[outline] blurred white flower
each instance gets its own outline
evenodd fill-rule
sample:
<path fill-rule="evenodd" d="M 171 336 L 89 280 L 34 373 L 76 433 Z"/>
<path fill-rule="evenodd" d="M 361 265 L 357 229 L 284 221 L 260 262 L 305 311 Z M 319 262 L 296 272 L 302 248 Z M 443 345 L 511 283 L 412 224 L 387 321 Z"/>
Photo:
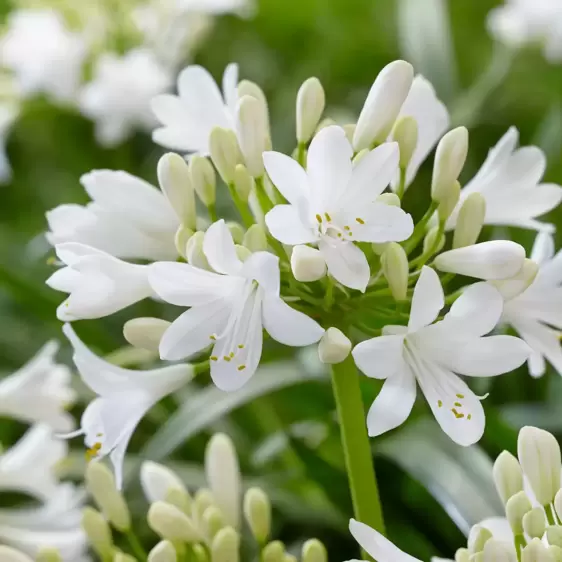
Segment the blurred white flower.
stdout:
<path fill-rule="evenodd" d="M 122 171 L 96 170 L 82 176 L 81 183 L 92 200 L 88 205 L 64 204 L 53 209 L 46 214 L 50 230 L 47 234 L 48 241 L 53 245 L 69 242 L 76 242 L 90 246 L 119 258 L 146 259 L 152 260 L 167 259 L 175 259 L 177 255 L 174 240 L 180 221 L 166 195 L 145 181 Z"/>
<path fill-rule="evenodd" d="M 73 417 L 64 409 L 75 400 L 75 393 L 70 386 L 71 376 L 70 370 L 64 365 L 57 363 L 54 358 L 59 348 L 58 342 L 50 341 L 32 359 L 19 370 L 0 381 L 0 415 L 7 416 L 29 423 L 42 422 L 50 426 L 56 431 L 70 431 L 74 425 Z"/>
<path fill-rule="evenodd" d="M 550 362 L 558 373 L 562 375 L 562 350 L 560 340 L 562 333 L 562 251 L 555 254 L 553 237 L 547 233 L 539 233 L 536 238 L 531 257 L 539 266 L 539 270 L 533 282 L 525 291 L 510 299 L 505 300 L 502 322 L 513 327 L 524 340 L 528 343 L 532 350 L 528 363 L 530 374 L 534 377 L 539 377 L 544 374 L 546 367 L 545 361 Z"/>
<path fill-rule="evenodd" d="M 137 425 L 151 407 L 164 397 L 180 388 L 193 376 L 194 369 L 190 364 L 177 365 L 146 371 L 124 369 L 105 361 L 90 351 L 78 337 L 70 325 L 66 324 L 62 329 L 74 348 L 73 360 L 85 384 L 97 394 L 97 398 L 91 402 L 83 413 L 79 430 L 65 436 L 69 438 L 80 435 L 84 436 L 89 455 L 93 460 L 109 455 L 115 471 L 116 484 L 119 488 L 122 483 L 124 458 L 129 441 Z"/>
<path fill-rule="evenodd" d="M 156 294 L 165 301 L 175 305 L 192 307 L 177 318 L 165 332 L 160 343 L 160 354 L 163 359 L 176 360 L 191 356 L 213 345 L 210 370 L 212 379 L 219 388 L 226 391 L 236 390 L 248 381 L 255 372 L 261 359 L 264 328 L 274 340 L 289 346 L 305 346 L 317 342 L 324 331 L 314 320 L 289 306 L 280 296 L 280 281 L 279 258 L 267 252 L 255 252 L 243 264 L 238 257 L 232 236 L 224 221 L 220 220 L 209 227 L 204 238 L 203 251 L 213 271 L 207 271 L 184 263 L 161 262 L 149 265 L 149 280 Z"/>
<path fill-rule="evenodd" d="M 503 335 L 483 337 L 495 327 L 501 317 L 503 302 L 500 293 L 488 283 L 477 283 L 469 287 L 455 302 L 443 320 L 435 322 L 444 304 L 444 295 L 440 281 L 434 270 L 424 266 L 415 287 L 408 326 L 385 326 L 382 336 L 365 341 L 356 346 L 352 353 L 358 367 L 369 377 L 387 380 L 369 411 L 367 419 L 369 435 L 376 436 L 399 426 L 407 419 L 415 403 L 417 381 L 442 429 L 458 444 L 468 446 L 478 441 L 483 434 L 485 423 L 484 411 L 479 399 L 457 374 L 478 377 L 490 377 L 511 371 L 521 365 L 529 356 L 530 348 L 519 338 Z"/>
<path fill-rule="evenodd" d="M 545 57 L 552 62 L 562 62 L 562 3 L 557 0 L 506 0 L 504 5 L 495 8 L 489 13 L 487 23 L 490 33 L 498 40 L 511 47 L 517 48 L 529 44 L 537 44 L 542 45 Z"/>
<path fill-rule="evenodd" d="M 134 129 L 150 130 L 156 123 L 150 108 L 151 100 L 168 89 L 172 83 L 171 71 L 161 64 L 151 50 L 138 48 L 130 51 L 122 56 L 111 53 L 102 54 L 96 62 L 93 80 L 84 86 L 79 93 L 79 107 L 85 115 L 95 121 L 97 139 L 103 146 L 114 146 L 122 142 L 133 133 Z"/>
<path fill-rule="evenodd" d="M 265 167 L 272 181 L 290 204 L 275 206 L 266 216 L 265 220 L 272 236 L 284 244 L 293 245 L 316 243 L 327 265 L 328 271 L 337 281 L 348 287 L 364 291 L 370 278 L 370 268 L 364 253 L 354 242 L 378 242 L 401 241 L 407 239 L 414 229 L 411 216 L 398 207 L 375 202 L 376 197 L 381 194 L 398 171 L 399 152 L 397 143 L 384 143 L 362 158 L 356 166 L 352 164 L 353 149 L 341 127 L 331 126 L 323 129 L 313 138 L 308 151 L 306 171 L 293 159 L 279 152 L 265 152 L 263 156 Z"/>
<path fill-rule="evenodd" d="M 553 230 L 553 225 L 538 221 L 536 218 L 552 210 L 562 202 L 562 187 L 548 183 L 540 183 L 546 169 L 546 157 L 540 148 L 533 146 L 516 148 L 519 135 L 516 127 L 511 127 L 490 152 L 486 160 L 478 172 L 462 189 L 460 201 L 447 222 L 447 230 L 455 227 L 459 211 L 467 196 L 472 193 L 477 192 L 483 196 L 486 202 L 485 224 L 509 226 L 540 230 Z"/>
<path fill-rule="evenodd" d="M 226 67 L 223 77 L 222 94 L 210 73 L 202 67 L 197 65 L 188 66 L 180 74 L 177 81 L 178 95 L 165 94 L 155 97 L 152 101 L 152 108 L 158 120 L 163 126 L 153 131 L 153 140 L 164 147 L 190 153 L 209 154 L 209 137 L 212 130 L 217 127 L 235 130 L 235 117 L 238 100 L 238 65 L 231 64 Z"/>
<path fill-rule="evenodd" d="M 7 183 L 12 178 L 12 172 L 6 149 L 7 138 L 11 130 L 13 124 L 19 113 L 19 109 L 15 103 L 6 102 L 0 104 L 0 183 Z"/>
<path fill-rule="evenodd" d="M 61 102 L 70 102 L 74 100 L 81 77 L 82 67 L 87 51 L 86 43 L 80 35 L 69 30 L 66 26 L 61 14 L 54 10 L 47 9 L 43 10 L 16 10 L 9 15 L 7 32 L 0 40 L 0 61 L 3 66 L 13 71 L 19 91 L 23 97 L 43 93 Z"/>

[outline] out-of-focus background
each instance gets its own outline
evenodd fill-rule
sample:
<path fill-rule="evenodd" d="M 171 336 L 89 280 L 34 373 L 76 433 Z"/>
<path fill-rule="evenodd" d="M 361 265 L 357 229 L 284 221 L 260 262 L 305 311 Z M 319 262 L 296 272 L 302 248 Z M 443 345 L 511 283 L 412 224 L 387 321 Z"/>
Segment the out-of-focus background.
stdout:
<path fill-rule="evenodd" d="M 463 178 L 471 178 L 490 149 L 511 125 L 518 127 L 522 144 L 538 144 L 548 155 L 547 181 L 562 184 L 562 66 L 547 62 L 538 47 L 512 54 L 493 42 L 486 30 L 486 16 L 497 2 L 486 0 L 262 0 L 238 14 L 217 15 L 201 39 L 174 68 L 193 61 L 206 67 L 218 80 L 228 62 L 239 62 L 241 76 L 261 84 L 269 102 L 274 146 L 290 153 L 295 145 L 294 109 L 296 92 L 306 77 L 317 76 L 328 94 L 326 115 L 343 124 L 353 122 L 377 73 L 387 62 L 404 57 L 430 80 L 451 113 L 453 123 L 470 126 L 470 152 Z M 289 351 L 273 346 L 266 348 L 264 372 L 255 376 L 259 383 L 230 396 L 200 382 L 157 406 L 137 430 L 130 447 L 132 468 L 140 456 L 169 461 L 193 484 L 198 484 L 203 447 L 210 433 L 219 429 L 231 434 L 237 445 L 246 479 L 262 483 L 274 498 L 279 536 L 288 543 L 316 535 L 327 543 L 332 561 L 349 557 L 353 547 L 346 529 L 351 509 L 330 388 L 311 354 L 285 355 Z M 62 298 L 43 283 L 53 270 L 53 251 L 45 239 L 45 211 L 63 203 L 87 203 L 87 197 L 78 180 L 91 169 L 122 169 L 156 183 L 156 163 L 163 150 L 152 142 L 149 132 L 138 131 L 109 148 L 96 140 L 93 123 L 71 102 L 54 103 L 49 95 L 28 95 L 19 106 L 19 115 L 4 136 L 13 175 L 0 189 L 0 371 L 7 374 L 22 365 L 49 339 L 63 339 L 55 311 Z M 422 400 L 407 425 L 375 442 L 374 454 L 388 526 L 397 543 L 416 557 L 449 556 L 464 543 L 462 534 L 481 518 L 501 512 L 491 483 L 490 462 L 504 447 L 514 450 L 517 430 L 522 424 L 536 424 L 562 436 L 562 380 L 552 371 L 536 382 L 524 370 L 492 381 L 476 381 L 477 388 L 492 395 L 486 400 L 487 428 L 481 444 L 469 453 L 453 444 L 437 428 Z M 78 333 L 97 351 L 107 354 L 125 346 L 121 328 L 127 318 L 160 313 L 157 303 L 144 303 L 107 319 L 77 323 Z M 131 15 L 142 1 L 98 0 L 114 16 L 107 41 L 95 47 L 100 50 L 126 50 Z M 3 28 L 10 29 L 10 15 L 16 8 L 59 9 L 72 29 L 84 24 L 88 2 L 43 1 L 9 2 L 0 0 Z M 426 208 L 431 167 L 430 158 L 405 198 L 405 207 L 418 217 Z M 11 444 L 23 431 L 18 423 L 1 419 L 0 442 Z M 133 470 L 128 490 L 137 506 L 142 502 Z M 534 234 L 517 232 L 512 236 L 530 248 Z M 79 474 L 84 449 L 77 440 L 75 476 Z M 366 378 L 364 392 L 366 402 L 378 389 Z M 79 416 L 89 395 L 84 391 L 73 411 Z M 7 85 L 0 93 L 11 103 L 13 93 Z M 83 73 L 92 77 L 93 64 L 85 63 Z M 548 219 L 562 226 L 560 211 Z M 70 359 L 63 343 L 62 358 Z M 9 69 L 1 77 L 9 84 Z"/>

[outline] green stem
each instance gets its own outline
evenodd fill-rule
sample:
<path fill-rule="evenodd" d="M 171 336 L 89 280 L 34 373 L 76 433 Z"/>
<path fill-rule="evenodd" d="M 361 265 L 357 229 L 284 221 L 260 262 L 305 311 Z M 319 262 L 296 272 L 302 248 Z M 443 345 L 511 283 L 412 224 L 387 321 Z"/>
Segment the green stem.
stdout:
<path fill-rule="evenodd" d="M 353 505 L 355 518 L 384 534 L 385 528 L 369 440 L 366 425 L 366 419 L 359 381 L 359 375 L 352 357 L 348 356 L 347 360 L 332 366 L 332 384 L 340 426 L 341 436 Z"/>
<path fill-rule="evenodd" d="M 139 540 L 132 530 L 130 530 L 125 533 L 125 535 L 133 553 L 140 561 L 147 561 L 147 554 Z"/>
<path fill-rule="evenodd" d="M 231 197 L 241 217 L 245 227 L 247 228 L 251 227 L 255 223 L 254 218 L 250 210 L 248 205 L 241 200 L 239 196 L 233 183 L 229 183 L 228 186 Z"/>
<path fill-rule="evenodd" d="M 212 223 L 216 222 L 218 219 L 218 217 L 216 209 L 216 205 L 213 203 L 208 206 L 208 209 L 209 217 Z"/>
<path fill-rule="evenodd" d="M 412 235 L 404 244 L 404 248 L 407 254 L 410 254 L 418 245 L 420 241 L 424 238 L 425 234 L 426 227 L 433 214 L 437 211 L 438 205 L 436 202 L 432 201 L 428 209 L 422 218 L 417 224 Z"/>
<path fill-rule="evenodd" d="M 324 297 L 324 310 L 330 311 L 333 305 L 334 301 L 334 282 L 332 277 L 328 275 L 327 278 L 327 282 L 326 291 Z"/>
<path fill-rule="evenodd" d="M 401 167 L 400 169 L 399 184 L 396 194 L 401 200 L 403 197 L 405 192 L 406 184 L 406 169 Z"/>
<path fill-rule="evenodd" d="M 304 143 L 299 143 L 297 147 L 297 162 L 304 168 L 306 168 L 306 144 Z"/>
<path fill-rule="evenodd" d="M 432 245 L 426 252 L 422 253 L 419 257 L 415 259 L 410 262 L 410 268 L 417 268 L 421 269 L 427 262 L 437 251 L 442 237 L 443 237 L 445 229 L 445 223 L 443 220 L 439 225 L 438 232 Z"/>
<path fill-rule="evenodd" d="M 552 504 L 548 504 L 550 505 L 543 506 L 545 511 L 547 520 L 549 524 L 549 525 L 553 526 L 557 525 L 557 521 L 555 519 L 553 512 L 553 508 Z"/>
<path fill-rule="evenodd" d="M 273 208 L 273 204 L 267 193 L 265 188 L 264 177 L 262 176 L 255 179 L 255 186 L 257 198 L 264 216 Z"/>
<path fill-rule="evenodd" d="M 515 535 L 514 540 L 515 548 L 518 562 L 521 562 L 522 555 L 521 553 L 522 549 L 526 546 L 526 541 L 523 535 Z"/>

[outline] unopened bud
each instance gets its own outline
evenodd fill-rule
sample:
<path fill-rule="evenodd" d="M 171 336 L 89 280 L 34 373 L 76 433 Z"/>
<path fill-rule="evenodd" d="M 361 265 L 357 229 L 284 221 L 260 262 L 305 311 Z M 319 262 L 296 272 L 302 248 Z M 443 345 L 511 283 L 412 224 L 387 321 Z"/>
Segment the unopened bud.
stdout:
<path fill-rule="evenodd" d="M 223 517 L 220 509 L 215 506 L 210 506 L 204 511 L 202 519 L 203 525 L 205 530 L 205 534 L 208 542 L 211 542 L 214 537 L 218 532 L 221 529 L 225 526 Z"/>
<path fill-rule="evenodd" d="M 167 501 L 169 494 L 173 491 L 177 494 L 181 494 L 183 498 L 182 502 L 188 510 L 191 503 L 191 499 L 189 494 L 183 483 L 176 473 L 167 467 L 152 461 L 144 461 L 141 467 L 140 476 L 141 487 L 148 502 L 153 503 L 157 501 Z"/>
<path fill-rule="evenodd" d="M 512 496 L 506 503 L 505 508 L 506 512 L 506 516 L 510 525 L 514 535 L 519 535 L 523 534 L 523 528 L 522 521 L 525 514 L 532 510 L 532 506 L 525 492 L 521 491 Z"/>
<path fill-rule="evenodd" d="M 311 77 L 302 84 L 297 94 L 296 109 L 296 131 L 297 141 L 302 144 L 307 143 L 312 137 L 318 125 L 325 106 L 325 93 L 321 83 L 317 78 Z"/>
<path fill-rule="evenodd" d="M 170 325 L 170 322 L 162 319 L 150 317 L 140 317 L 128 321 L 124 324 L 123 331 L 124 337 L 128 343 L 134 347 L 151 351 L 158 351 L 160 341 L 164 333 Z"/>
<path fill-rule="evenodd" d="M 284 557 L 283 562 L 298 562 L 296 556 L 292 555 L 293 554 L 286 553 Z"/>
<path fill-rule="evenodd" d="M 555 558 L 549 551 L 547 547 L 538 538 L 534 538 L 523 549 L 521 553 L 521 562 L 555 562 Z"/>
<path fill-rule="evenodd" d="M 522 521 L 524 532 L 532 538 L 542 538 L 546 529 L 546 523 L 544 511 L 541 507 L 535 507 L 524 515 Z"/>
<path fill-rule="evenodd" d="M 370 150 L 366 148 L 358 152 L 353 159 L 353 164 L 354 166 L 358 164 L 361 160 L 371 152 Z"/>
<path fill-rule="evenodd" d="M 238 164 L 235 169 L 234 178 L 235 189 L 238 196 L 243 203 L 247 203 L 255 185 L 255 181 L 248 171 L 248 169 L 242 164 Z"/>
<path fill-rule="evenodd" d="M 82 527 L 92 548 L 98 555 L 101 560 L 105 560 L 111 557 L 113 549 L 113 542 L 110 528 L 106 520 L 99 511 L 89 507 L 85 507 L 82 513 Z"/>
<path fill-rule="evenodd" d="M 266 150 L 271 150 L 270 128 L 268 103 L 265 94 L 259 85 L 248 80 L 242 80 L 238 86 L 238 98 L 240 99 L 244 96 L 251 96 L 260 102 L 263 122 L 266 124 Z"/>
<path fill-rule="evenodd" d="M 318 345 L 318 350 L 320 361 L 326 364 L 335 364 L 344 361 L 351 351 L 352 344 L 348 337 L 340 330 L 334 327 L 331 327 L 326 330 Z"/>
<path fill-rule="evenodd" d="M 515 553 L 512 545 L 492 539 L 489 539 L 486 543 L 482 552 L 482 562 L 516 562 L 514 557 Z"/>
<path fill-rule="evenodd" d="M 21 552 L 10 547 L 4 545 L 0 545 L 0 559 L 3 562 L 33 562 L 33 560 L 25 554 Z"/>
<path fill-rule="evenodd" d="M 486 213 L 486 200 L 480 193 L 474 192 L 467 196 L 460 208 L 456 222 L 453 239 L 453 248 L 458 248 L 472 245 L 476 243 L 483 227 Z"/>
<path fill-rule="evenodd" d="M 470 558 L 470 553 L 468 549 L 464 548 L 461 548 L 456 551 L 455 556 L 455 562 L 469 562 Z"/>
<path fill-rule="evenodd" d="M 193 155 L 190 160 L 189 169 L 190 178 L 194 189 L 202 203 L 207 207 L 214 205 L 216 198 L 216 175 L 212 165 L 207 158 L 197 155 Z"/>
<path fill-rule="evenodd" d="M 176 232 L 174 240 L 175 246 L 178 253 L 181 257 L 186 258 L 186 250 L 187 244 L 189 240 L 194 233 L 194 231 L 190 228 L 186 227 L 181 223 Z"/>
<path fill-rule="evenodd" d="M 268 246 L 267 240 L 266 233 L 264 229 L 261 225 L 255 224 L 249 228 L 245 234 L 243 239 L 242 244 L 252 252 L 266 251 Z"/>
<path fill-rule="evenodd" d="M 510 497 L 523 490 L 523 475 L 518 460 L 510 452 L 504 451 L 497 457 L 493 467 L 493 476 L 496 488 L 501 499 L 505 506 Z"/>
<path fill-rule="evenodd" d="M 468 548 L 471 554 L 479 553 L 483 551 L 486 542 L 492 538 L 492 533 L 487 529 L 479 525 L 476 525 L 471 528 L 468 539 Z"/>
<path fill-rule="evenodd" d="M 148 556 L 148 562 L 177 562 L 177 554 L 175 549 L 173 545 L 170 541 L 161 541 L 151 550 Z"/>
<path fill-rule="evenodd" d="M 239 562 L 239 556 L 240 538 L 238 533 L 231 527 L 225 527 L 218 532 L 214 538 L 211 545 L 211 562 Z"/>
<path fill-rule="evenodd" d="M 262 153 L 268 149 L 267 142 L 268 137 L 267 124 L 264 120 L 263 108 L 261 102 L 252 96 L 245 95 L 239 101 L 237 113 L 237 128 L 241 151 L 244 157 L 248 170 L 253 177 L 261 177 L 264 172 Z"/>
<path fill-rule="evenodd" d="M 393 193 L 383 193 L 376 198 L 376 202 L 386 204 L 386 205 L 399 207 L 401 206 L 401 202 L 400 198 L 397 194 Z"/>
<path fill-rule="evenodd" d="M 328 558 L 326 548 L 322 542 L 316 539 L 310 539 L 303 544 L 301 558 L 301 562 L 327 562 Z"/>
<path fill-rule="evenodd" d="M 322 119 L 316 128 L 315 135 L 323 129 L 332 126 L 338 126 L 338 124 L 333 118 L 327 117 L 323 119 Z M 349 125 L 343 127 L 345 132 L 346 132 L 346 136 L 348 133 L 348 128 L 346 131 L 346 127 L 350 127 Z"/>
<path fill-rule="evenodd" d="M 450 131 L 442 137 L 437 146 L 434 163 L 431 190 L 431 196 L 434 201 L 441 203 L 444 198 L 448 198 L 448 194 L 452 186 L 457 180 L 462 170 L 466 160 L 468 149 L 468 130 L 464 127 L 458 127 Z"/>
<path fill-rule="evenodd" d="M 57 548 L 50 547 L 52 548 L 42 548 L 37 554 L 35 562 L 64 562 Z M 0 557 L 0 561 L 4 559 Z"/>
<path fill-rule="evenodd" d="M 560 446 L 552 434 L 548 432 L 534 427 L 526 426 L 520 430 L 518 438 L 518 457 L 522 468 L 539 504 L 545 506 L 552 502 L 560 488 L 562 467 Z"/>
<path fill-rule="evenodd" d="M 252 254 L 252 253 L 247 247 L 240 245 L 235 245 L 236 253 L 236 254 L 238 258 L 241 262 L 245 262 Z"/>
<path fill-rule="evenodd" d="M 239 162 L 239 155 L 240 151 L 237 138 L 235 132 L 229 129 L 224 129 L 216 126 L 211 132 L 209 138 L 209 149 L 212 161 L 219 173 L 225 183 L 229 184 L 233 182 L 235 177 L 235 170 L 236 166 Z"/>
<path fill-rule="evenodd" d="M 204 546 L 199 543 L 195 543 L 197 544 L 192 545 L 192 550 L 194 557 L 194 562 L 209 562 L 209 557 L 206 550 Z"/>
<path fill-rule="evenodd" d="M 354 143 L 353 142 L 353 137 L 355 132 L 356 126 L 357 125 L 353 123 L 351 124 L 347 124 L 342 126 L 343 129 L 345 133 L 347 139 L 350 144 Z"/>
<path fill-rule="evenodd" d="M 86 488 L 93 498 L 98 507 L 113 527 L 122 532 L 126 531 L 130 529 L 131 521 L 130 513 L 124 498 L 116 486 L 114 477 L 110 469 L 104 464 L 100 462 L 90 462 L 86 468 L 85 479 Z"/>
<path fill-rule="evenodd" d="M 388 243 L 384 242 L 386 243 L 372 243 L 371 246 L 373 251 L 376 255 L 381 256 L 384 252 L 385 251 L 388 244 Z"/>
<path fill-rule="evenodd" d="M 201 269 L 210 270 L 211 268 L 203 251 L 204 232 L 198 231 L 188 241 L 186 248 L 186 258 L 188 263 L 193 266 Z"/>
<path fill-rule="evenodd" d="M 243 506 L 244 514 L 247 522 L 255 538 L 259 544 L 264 544 L 269 535 L 271 526 L 271 507 L 268 496 L 259 488 L 251 488 L 245 494 Z"/>
<path fill-rule="evenodd" d="M 190 518 L 178 508 L 172 505 L 162 501 L 157 501 L 150 506 L 147 518 L 150 528 L 162 538 L 171 541 L 182 541 L 190 543 L 200 541 L 201 537 L 197 529 Z"/>
<path fill-rule="evenodd" d="M 534 281 L 539 271 L 539 267 L 537 263 L 530 259 L 525 259 L 521 270 L 514 276 L 505 280 L 491 281 L 491 282 L 502 295 L 505 300 L 511 300 L 527 290 Z"/>
<path fill-rule="evenodd" d="M 435 254 L 440 252 L 443 248 L 445 244 L 445 237 L 444 233 L 439 226 L 434 226 L 429 230 L 425 236 L 423 243 L 423 254 Z"/>
<path fill-rule="evenodd" d="M 285 548 L 282 542 L 278 541 L 272 541 L 263 548 L 262 554 L 262 558 L 263 562 L 283 562 L 285 554 Z"/>
<path fill-rule="evenodd" d="M 558 525 L 547 526 L 546 532 L 548 543 L 555 546 L 562 547 L 562 526 Z"/>
<path fill-rule="evenodd" d="M 558 546 L 554 545 L 550 545 L 548 548 L 549 553 L 552 557 L 553 562 L 562 562 L 562 549 Z"/>
<path fill-rule="evenodd" d="M 182 157 L 175 153 L 168 153 L 160 158 L 157 168 L 157 173 L 160 186 L 180 221 L 185 227 L 196 230 L 196 214 L 194 190 L 192 184 L 187 163 Z"/>
<path fill-rule="evenodd" d="M 395 300 L 400 302 L 406 300 L 407 294 L 409 275 L 409 267 L 407 254 L 402 246 L 395 242 L 388 243 L 384 252 L 381 257 L 381 264 L 383 273 L 387 281 L 392 294 Z"/>
<path fill-rule="evenodd" d="M 562 520 L 562 490 L 558 490 L 558 491 L 555 496 L 554 503 L 555 510 L 560 520 Z"/>
<path fill-rule="evenodd" d="M 137 562 L 137 560 L 133 557 L 128 554 L 121 552 L 116 552 L 113 558 L 113 562 Z"/>
<path fill-rule="evenodd" d="M 447 220 L 454 210 L 460 198 L 461 185 L 457 180 L 448 185 L 448 189 L 444 189 L 438 207 L 438 215 L 439 221 L 443 223 Z"/>
<path fill-rule="evenodd" d="M 242 244 L 244 237 L 245 233 L 245 229 L 239 223 L 235 222 L 228 222 L 226 224 L 229 230 L 233 240 L 235 244 Z"/>
<path fill-rule="evenodd" d="M 400 151 L 400 159 L 399 164 L 401 169 L 405 170 L 408 166 L 418 142 L 418 125 L 416 119 L 411 116 L 403 116 L 396 121 L 392 134 L 393 140 L 398 143 Z"/>
<path fill-rule="evenodd" d="M 215 500 L 211 491 L 207 488 L 201 488 L 196 492 L 194 500 L 192 512 L 194 520 L 197 522 L 203 521 L 203 516 L 206 510 L 211 506 L 215 505 Z"/>
<path fill-rule="evenodd" d="M 303 245 L 298 245 L 293 248 L 291 259 L 291 269 L 296 280 L 300 282 L 312 282 L 323 278 L 326 274 L 327 269 L 325 261 L 320 251 L 309 246 Z"/>

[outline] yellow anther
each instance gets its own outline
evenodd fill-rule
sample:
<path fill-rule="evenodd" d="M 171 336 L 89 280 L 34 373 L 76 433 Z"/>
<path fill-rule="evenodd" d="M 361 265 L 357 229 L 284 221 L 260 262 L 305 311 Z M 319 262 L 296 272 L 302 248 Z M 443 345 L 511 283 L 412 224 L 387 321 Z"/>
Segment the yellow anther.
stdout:
<path fill-rule="evenodd" d="M 318 222 L 318 223 L 322 223 L 322 218 L 320 214 L 316 214 L 316 218 Z"/>
<path fill-rule="evenodd" d="M 342 233 L 340 231 L 339 233 L 338 231 L 337 236 L 341 238 L 342 237 Z"/>
<path fill-rule="evenodd" d="M 229 356 L 225 355 L 223 358 L 226 362 L 230 362 L 232 358 Z"/>
<path fill-rule="evenodd" d="M 56 258 L 54 256 L 50 256 L 46 261 L 46 264 L 50 266 L 55 265 L 56 263 Z"/>
<path fill-rule="evenodd" d="M 472 419 L 472 415 L 470 414 L 468 414 L 467 419 L 468 420 L 470 421 Z"/>
<path fill-rule="evenodd" d="M 457 411 L 455 408 L 452 408 L 451 411 L 455 416 L 457 419 L 464 418 L 465 416 L 465 414 Z"/>
<path fill-rule="evenodd" d="M 348 234 L 349 236 L 353 236 L 353 232 L 349 231 Z"/>
<path fill-rule="evenodd" d="M 246 365 L 243 365 L 243 364 L 237 367 L 238 372 L 239 371 L 244 371 L 242 370 L 246 369 Z"/>
<path fill-rule="evenodd" d="M 216 339 L 216 336 L 213 334 L 209 336 L 210 339 L 214 341 L 216 341 L 217 337 Z"/>
<path fill-rule="evenodd" d="M 218 357 L 216 356 L 211 356 L 210 359 L 212 361 L 218 361 Z"/>
<path fill-rule="evenodd" d="M 350 226 L 346 226 L 348 225 L 344 226 L 344 229 L 348 231 L 350 230 Z"/>
<path fill-rule="evenodd" d="M 365 222 L 362 218 L 358 217 L 355 219 L 359 224 L 364 225 L 365 223 Z"/>
<path fill-rule="evenodd" d="M 460 399 L 464 399 L 466 397 L 462 394 L 456 394 L 456 397 Z"/>
<path fill-rule="evenodd" d="M 234 352 L 230 352 L 229 355 L 230 358 L 234 358 L 235 355 Z"/>
<path fill-rule="evenodd" d="M 324 214 L 327 221 L 330 222 L 332 221 L 331 216 L 327 213 Z"/>
<path fill-rule="evenodd" d="M 245 345 L 243 344 L 239 344 L 238 347 L 240 349 L 244 349 L 245 347 Z"/>
<path fill-rule="evenodd" d="M 462 408 L 462 404 L 459 402 L 455 402 L 454 405 L 455 406 L 460 408 L 461 406 Z"/>
<path fill-rule="evenodd" d="M 443 402 L 440 400 L 438 400 L 438 406 L 440 409 L 443 405 Z"/>

